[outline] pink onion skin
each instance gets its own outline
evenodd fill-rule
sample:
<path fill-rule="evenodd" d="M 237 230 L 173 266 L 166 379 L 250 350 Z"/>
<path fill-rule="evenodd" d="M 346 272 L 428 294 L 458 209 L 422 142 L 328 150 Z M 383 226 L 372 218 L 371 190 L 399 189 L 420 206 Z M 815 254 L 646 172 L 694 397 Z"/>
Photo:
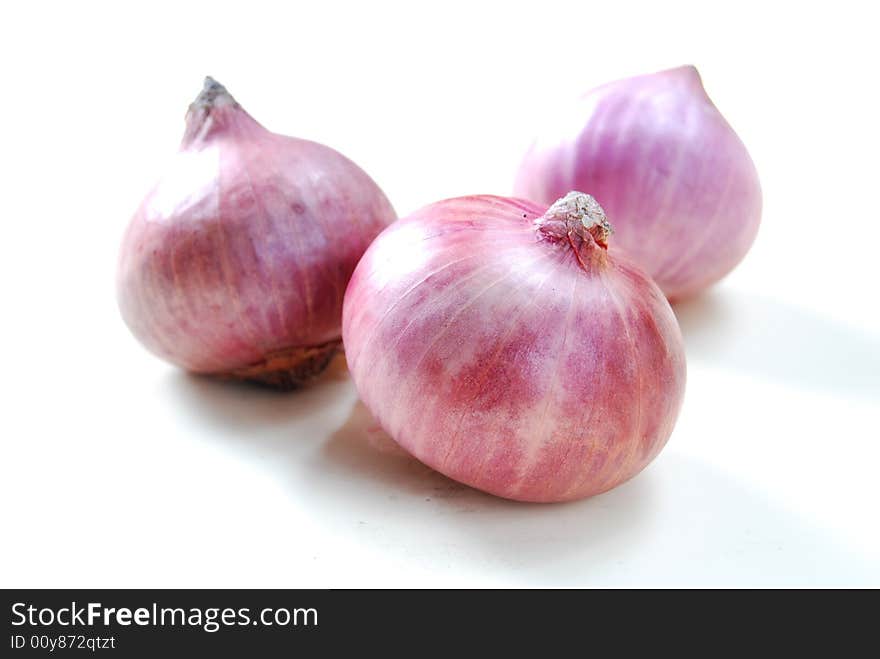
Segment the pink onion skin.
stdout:
<path fill-rule="evenodd" d="M 253 379 L 288 388 L 323 368 L 340 343 L 342 299 L 350 275 L 371 240 L 396 217 L 389 201 L 371 178 L 349 159 L 321 144 L 271 133 L 249 116 L 219 84 L 208 78 L 205 89 L 187 113 L 186 132 L 180 148 L 165 175 L 143 201 L 125 234 L 118 264 L 118 298 L 122 316 L 136 337 L 155 354 L 190 371 Z"/>
<path fill-rule="evenodd" d="M 348 286 L 343 312 L 343 336 L 349 367 L 361 398 L 387 432 L 410 454 L 448 477 L 499 496 L 522 501 L 547 502 L 576 499 L 604 492 L 637 474 L 658 454 L 670 435 L 683 398 L 686 368 L 678 323 L 661 291 L 640 269 L 603 246 L 587 231 L 544 215 L 545 209 L 527 201 L 489 196 L 471 196 L 442 201 L 426 207 L 384 230 L 364 254 Z"/>
<path fill-rule="evenodd" d="M 547 205 L 571 189 L 591 190 L 614 220 L 616 246 L 628 251 L 632 259 L 651 275 L 670 300 L 694 295 L 725 276 L 742 260 L 756 237 L 762 211 L 762 195 L 757 171 L 743 143 L 708 97 L 695 67 L 686 66 L 610 83 L 584 95 L 565 118 L 558 121 L 534 143 L 522 162 L 514 188 L 515 194 Z"/>

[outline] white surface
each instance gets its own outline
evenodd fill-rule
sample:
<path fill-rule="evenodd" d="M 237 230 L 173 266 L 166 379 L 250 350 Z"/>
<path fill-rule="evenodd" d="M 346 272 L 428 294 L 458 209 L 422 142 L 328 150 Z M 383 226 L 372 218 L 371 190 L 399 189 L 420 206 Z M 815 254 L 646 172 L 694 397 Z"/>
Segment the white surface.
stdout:
<path fill-rule="evenodd" d="M 837 2 L 826 10 L 797 3 L 735 4 L 724 10 L 711 3 L 543 3 L 515 5 L 334 3 L 4 4 L 0 10 L 0 53 L 3 65 L 0 134 L 3 330 L 0 586 L 159 586 L 880 585 L 880 485 L 880 337 L 877 182 L 880 141 L 875 18 L 865 14 L 870 3 Z M 738 270 L 711 293 L 678 309 L 688 348 L 689 380 L 685 406 L 668 448 L 640 477 L 605 495 L 569 505 L 518 505 L 464 489 L 406 460 L 380 454 L 364 443 L 365 416 L 341 362 L 311 390 L 285 396 L 190 377 L 158 361 L 139 347 L 117 316 L 113 285 L 116 251 L 124 225 L 182 135 L 184 111 L 207 73 L 220 79 L 256 118 L 275 131 L 324 141 L 348 154 L 374 176 L 402 214 L 441 197 L 477 192 L 508 193 L 518 159 L 543 106 L 609 79 L 691 62 L 700 68 L 708 91 L 750 148 L 765 186 L 765 214 L 756 246 Z"/>

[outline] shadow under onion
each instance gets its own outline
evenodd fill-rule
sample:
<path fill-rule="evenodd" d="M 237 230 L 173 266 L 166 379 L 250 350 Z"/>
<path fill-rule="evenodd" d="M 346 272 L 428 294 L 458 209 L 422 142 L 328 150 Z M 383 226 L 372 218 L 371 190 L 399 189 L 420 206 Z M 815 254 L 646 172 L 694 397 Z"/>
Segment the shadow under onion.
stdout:
<path fill-rule="evenodd" d="M 303 474 L 313 478 L 307 485 L 310 491 L 316 492 L 327 516 L 347 525 L 365 518 L 386 526 L 386 533 L 399 534 L 414 542 L 441 542 L 440 537 L 449 533 L 458 540 L 443 539 L 469 546 L 478 545 L 477 552 L 499 559 L 513 569 L 545 569 L 549 564 L 583 552 L 587 547 L 617 556 L 637 548 L 640 529 L 651 520 L 652 480 L 638 477 L 602 495 L 574 502 L 546 504 L 516 502 L 487 494 L 454 481 L 422 464 L 402 451 L 390 451 L 384 446 L 376 447 L 375 423 L 367 409 L 358 400 L 347 421 L 312 457 L 310 467 Z M 439 516 L 445 519 L 440 528 L 433 528 L 429 519 Z M 346 488 L 336 487 L 343 481 Z"/>
<path fill-rule="evenodd" d="M 501 499 L 456 483 L 387 445 L 376 435 L 375 422 L 357 396 L 341 362 L 337 362 L 326 376 L 307 389 L 288 395 L 174 372 L 173 396 L 200 425 L 207 420 L 215 431 L 212 436 L 241 452 L 246 459 L 257 459 L 269 478 L 278 478 L 290 492 L 290 506 L 307 513 L 327 529 L 354 538 L 365 547 L 389 548 L 389 560 L 412 564 L 457 583 L 557 586 L 587 586 L 792 585 L 841 586 L 880 583 L 880 570 L 835 544 L 832 536 L 770 500 L 763 493 L 712 466 L 675 451 L 675 437 L 654 463 L 632 480 L 604 494 L 584 500 L 559 504 L 526 504 Z M 338 428 L 328 439 L 326 428 Z"/>
<path fill-rule="evenodd" d="M 767 378 L 803 388 L 841 395 L 855 395 L 873 398 L 880 396 L 880 340 L 831 319 L 781 301 L 724 289 L 714 289 L 700 296 L 672 305 L 683 334 L 688 358 L 725 368 Z"/>
<path fill-rule="evenodd" d="M 253 431 L 260 429 L 283 428 L 300 420 L 311 411 L 319 408 L 328 388 L 340 383 L 347 383 L 349 378 L 344 356 L 338 354 L 331 362 L 327 369 L 307 385 L 292 391 L 283 391 L 252 382 L 226 379 L 188 373 L 180 370 L 171 371 L 172 385 L 181 401 L 187 409 L 199 414 L 200 418 L 226 431 L 234 429 Z"/>

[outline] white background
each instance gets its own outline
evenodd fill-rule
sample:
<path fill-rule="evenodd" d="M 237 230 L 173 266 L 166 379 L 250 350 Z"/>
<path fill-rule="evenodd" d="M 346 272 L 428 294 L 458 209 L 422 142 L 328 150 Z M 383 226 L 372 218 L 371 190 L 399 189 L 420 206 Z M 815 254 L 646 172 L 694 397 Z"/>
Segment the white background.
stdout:
<path fill-rule="evenodd" d="M 643 586 L 880 585 L 880 315 L 877 290 L 880 235 L 877 22 L 866 3 L 714 3 L 541 2 L 490 4 L 446 2 L 436 4 L 303 2 L 4 3 L 0 12 L 0 198 L 3 342 L 0 483 L 0 586 L 531 586 L 638 585 Z M 363 441 L 367 419 L 341 361 L 310 390 L 286 396 L 191 377 L 157 360 L 136 343 L 119 318 L 114 299 L 115 254 L 126 222 L 182 136 L 184 113 L 207 73 L 221 80 L 258 121 L 275 131 L 329 143 L 357 161 L 379 182 L 402 215 L 430 201 L 467 193 L 509 193 L 516 165 L 543 110 L 604 81 L 684 64 L 696 64 L 713 99 L 747 144 L 762 176 L 766 208 L 757 244 L 735 273 L 703 297 L 676 307 L 688 347 L 689 379 L 684 411 L 666 450 L 641 476 L 604 496 L 565 505 L 525 505 L 496 499 L 456 485 L 411 461 L 381 454 Z"/>

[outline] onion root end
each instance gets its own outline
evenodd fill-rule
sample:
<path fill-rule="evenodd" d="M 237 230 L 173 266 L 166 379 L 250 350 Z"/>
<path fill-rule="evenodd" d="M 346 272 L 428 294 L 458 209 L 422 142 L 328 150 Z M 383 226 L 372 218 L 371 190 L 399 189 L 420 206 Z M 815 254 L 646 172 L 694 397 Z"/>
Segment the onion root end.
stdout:
<path fill-rule="evenodd" d="M 218 374 L 218 378 L 252 382 L 279 390 L 288 391 L 298 389 L 324 372 L 336 354 L 340 351 L 342 344 L 340 339 L 316 346 L 290 348 L 271 353 L 262 361 L 253 365 Z"/>

